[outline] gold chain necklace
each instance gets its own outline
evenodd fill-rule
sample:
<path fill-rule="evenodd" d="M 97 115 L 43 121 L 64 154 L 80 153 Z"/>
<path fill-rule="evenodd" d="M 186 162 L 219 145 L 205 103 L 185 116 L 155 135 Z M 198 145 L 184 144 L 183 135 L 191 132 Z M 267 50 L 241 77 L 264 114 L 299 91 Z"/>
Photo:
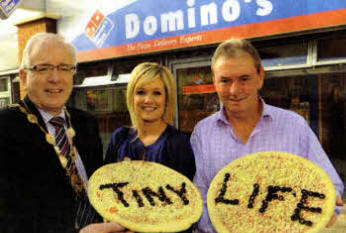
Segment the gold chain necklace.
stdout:
<path fill-rule="evenodd" d="M 70 114 L 64 106 L 65 113 L 66 113 L 69 126 L 67 130 L 67 134 L 70 135 L 68 139 L 71 147 L 70 154 L 71 160 L 71 164 L 68 168 L 67 165 L 68 161 L 65 156 L 61 154 L 61 150 L 56 144 L 55 136 L 50 133 L 42 126 L 38 122 L 37 116 L 29 112 L 28 107 L 24 101 L 25 108 L 19 104 L 19 109 L 27 116 L 27 120 L 31 123 L 37 125 L 45 135 L 46 141 L 53 146 L 62 166 L 65 170 L 67 175 L 70 177 L 71 183 L 73 187 L 77 194 L 86 193 L 86 185 L 84 181 L 80 177 L 77 171 L 76 164 L 75 162 L 78 156 L 73 145 L 73 139 L 75 135 L 75 131 L 72 127 Z"/>

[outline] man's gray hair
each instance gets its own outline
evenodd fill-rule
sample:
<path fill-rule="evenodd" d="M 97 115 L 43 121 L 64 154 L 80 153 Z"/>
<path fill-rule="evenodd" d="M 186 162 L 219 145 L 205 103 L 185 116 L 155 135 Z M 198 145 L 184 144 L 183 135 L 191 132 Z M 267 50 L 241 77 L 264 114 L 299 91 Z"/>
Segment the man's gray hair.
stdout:
<path fill-rule="evenodd" d="M 31 66 L 30 61 L 30 56 L 34 47 L 40 42 L 48 40 L 55 40 L 60 42 L 65 45 L 68 50 L 70 53 L 73 60 L 73 65 L 76 65 L 77 63 L 76 50 L 72 43 L 66 41 L 65 38 L 57 34 L 52 33 L 40 32 L 42 33 L 38 33 L 31 37 L 27 43 L 23 52 L 23 55 L 21 64 L 20 68 L 23 69 L 28 67 Z M 49 51 L 46 52 L 49 53 Z"/>

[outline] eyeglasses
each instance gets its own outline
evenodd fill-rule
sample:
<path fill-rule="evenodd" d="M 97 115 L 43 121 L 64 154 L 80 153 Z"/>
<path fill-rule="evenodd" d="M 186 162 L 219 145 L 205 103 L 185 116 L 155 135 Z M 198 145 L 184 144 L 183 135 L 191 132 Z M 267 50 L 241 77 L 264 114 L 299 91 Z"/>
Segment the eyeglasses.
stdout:
<path fill-rule="evenodd" d="M 38 65 L 33 65 L 35 66 L 25 68 L 25 69 L 37 72 L 41 74 L 48 74 L 52 72 L 53 70 L 58 69 L 56 70 L 60 73 L 67 74 L 74 74 L 76 71 L 76 66 L 72 65 L 65 64 L 55 65 L 57 66 L 50 64 L 36 64 Z"/>

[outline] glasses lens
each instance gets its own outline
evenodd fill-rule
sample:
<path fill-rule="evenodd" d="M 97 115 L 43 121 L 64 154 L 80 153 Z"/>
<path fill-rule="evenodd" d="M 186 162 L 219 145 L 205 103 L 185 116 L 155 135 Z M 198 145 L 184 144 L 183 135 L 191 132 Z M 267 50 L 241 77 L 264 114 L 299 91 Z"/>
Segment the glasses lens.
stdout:
<path fill-rule="evenodd" d="M 70 72 L 71 70 L 71 66 L 67 65 L 58 65 L 57 68 L 59 71 L 66 72 Z"/>
<path fill-rule="evenodd" d="M 74 73 L 76 69 L 76 67 L 72 65 L 62 64 L 55 66 L 51 64 L 39 64 L 34 66 L 30 69 L 44 74 L 51 72 L 56 68 L 58 72 L 65 73 Z"/>
<path fill-rule="evenodd" d="M 40 72 L 46 72 L 51 69 L 53 68 L 49 65 L 47 64 L 39 64 L 41 65 L 37 65 L 33 66 L 33 70 Z"/>

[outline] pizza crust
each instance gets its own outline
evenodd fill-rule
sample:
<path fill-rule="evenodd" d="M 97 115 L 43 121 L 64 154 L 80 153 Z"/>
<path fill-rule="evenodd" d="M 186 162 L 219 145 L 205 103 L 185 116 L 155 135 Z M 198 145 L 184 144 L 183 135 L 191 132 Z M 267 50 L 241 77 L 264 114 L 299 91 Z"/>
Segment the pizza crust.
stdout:
<path fill-rule="evenodd" d="M 217 174 L 210 185 L 207 196 L 207 203 L 210 218 L 215 228 L 219 232 L 253 233 L 283 232 L 292 233 L 301 232 L 316 233 L 323 229 L 329 221 L 334 212 L 336 199 L 336 191 L 333 183 L 325 171 L 307 159 L 292 154 L 281 152 L 261 152 L 244 156 L 230 163 Z"/>
<path fill-rule="evenodd" d="M 175 232 L 182 231 L 189 228 L 193 223 L 197 222 L 203 211 L 203 202 L 199 191 L 195 185 L 186 177 L 170 168 L 157 163 L 144 161 L 125 161 L 117 163 L 108 164 L 100 168 L 91 176 L 88 186 L 88 195 L 91 203 L 100 214 L 108 221 L 115 221 L 127 228 L 133 231 L 142 232 Z"/>

